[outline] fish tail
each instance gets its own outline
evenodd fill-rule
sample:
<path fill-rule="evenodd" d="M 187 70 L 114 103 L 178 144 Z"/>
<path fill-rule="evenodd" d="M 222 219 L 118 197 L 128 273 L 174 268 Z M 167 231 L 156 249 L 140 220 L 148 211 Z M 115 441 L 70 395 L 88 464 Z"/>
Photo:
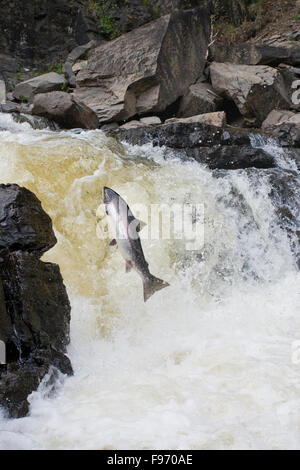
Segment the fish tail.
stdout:
<path fill-rule="evenodd" d="M 166 282 L 162 280 L 151 275 L 150 277 L 145 278 L 143 282 L 144 286 L 144 300 L 145 302 L 156 292 L 164 288 L 169 286 L 170 285 Z"/>

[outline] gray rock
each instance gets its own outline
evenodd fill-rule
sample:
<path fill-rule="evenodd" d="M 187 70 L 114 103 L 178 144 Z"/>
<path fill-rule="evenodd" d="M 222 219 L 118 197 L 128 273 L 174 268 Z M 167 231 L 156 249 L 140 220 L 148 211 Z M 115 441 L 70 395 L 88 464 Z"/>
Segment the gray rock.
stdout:
<path fill-rule="evenodd" d="M 288 42 L 275 45 L 247 43 L 227 45 L 222 43 L 216 43 L 210 48 L 210 53 L 215 62 L 225 62 L 237 64 L 252 65 L 269 65 L 276 66 L 282 63 L 296 66 L 300 64 L 300 44 L 295 44 L 295 42 Z"/>
<path fill-rule="evenodd" d="M 267 130 L 284 123 L 286 122 L 290 122 L 290 119 L 297 115 L 291 111 L 287 110 L 272 110 L 265 120 L 262 124 L 262 129 Z M 300 120 L 298 116 L 298 120 L 300 123 Z"/>
<path fill-rule="evenodd" d="M 226 125 L 226 115 L 224 111 L 220 111 L 220 112 L 209 113 L 193 116 L 186 118 L 172 118 L 165 121 L 165 124 L 176 123 L 204 123 L 218 127 L 222 127 Z"/>
<path fill-rule="evenodd" d="M 142 122 L 136 120 L 132 120 L 120 126 L 120 129 L 134 129 L 139 127 L 143 127 L 147 124 L 140 123 Z"/>
<path fill-rule="evenodd" d="M 100 122 L 119 121 L 126 120 L 133 116 L 159 112 L 163 111 L 185 93 L 186 89 L 199 78 L 205 66 L 210 25 L 208 10 L 203 7 L 202 9 L 177 12 L 159 19 L 94 49 L 90 55 L 87 67 L 79 72 L 76 79 L 77 83 L 76 96 L 97 112 Z"/>
<path fill-rule="evenodd" d="M 207 113 L 211 113 L 219 110 L 221 106 L 223 99 L 215 92 L 210 84 L 199 82 L 195 84 L 190 86 L 188 91 L 181 99 L 178 113 L 178 117 L 188 117 L 201 114 Z"/>
<path fill-rule="evenodd" d="M 67 83 L 63 75 L 58 74 L 54 72 L 52 72 L 39 76 L 18 84 L 13 92 L 13 95 L 16 99 L 21 100 L 25 99 L 31 102 L 36 94 L 47 93 L 52 91 L 61 90 Z"/>
<path fill-rule="evenodd" d="M 0 105 L 0 108 L 1 112 L 6 113 L 15 113 L 20 112 L 20 108 L 21 108 L 19 104 L 13 102 L 7 101 L 7 102 Z"/>
<path fill-rule="evenodd" d="M 145 125 L 154 125 L 161 124 L 161 119 L 159 117 L 155 116 L 148 116 L 150 117 L 145 117 L 140 119 L 140 122 Z"/>
<path fill-rule="evenodd" d="M 233 100 L 242 115 L 250 121 L 254 125 L 260 125 L 264 121 L 272 109 L 285 109 L 290 107 L 291 103 L 283 78 L 278 70 L 265 66 L 252 66 L 223 63 L 214 62 L 210 67 L 212 85 L 214 89 L 225 97 Z"/>
<path fill-rule="evenodd" d="M 39 116 L 43 116 L 54 121 L 64 128 L 76 128 L 95 129 L 99 127 L 98 119 L 96 113 L 73 95 L 62 92 L 53 92 L 49 93 L 41 94 L 35 96 L 33 104 L 33 113 Z"/>

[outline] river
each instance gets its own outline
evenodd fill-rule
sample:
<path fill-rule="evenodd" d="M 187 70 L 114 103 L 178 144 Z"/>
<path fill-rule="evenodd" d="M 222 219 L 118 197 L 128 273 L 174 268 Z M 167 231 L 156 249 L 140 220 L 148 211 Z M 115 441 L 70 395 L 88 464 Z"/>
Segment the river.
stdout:
<path fill-rule="evenodd" d="M 170 150 L 145 145 L 141 147 L 118 143 L 100 131 L 83 132 L 34 130 L 27 124 L 16 124 L 9 115 L 0 116 L 0 156 L 0 183 L 19 183 L 34 192 L 52 219 L 58 244 L 42 258 L 60 265 L 72 306 L 71 339 L 68 351 L 74 370 L 74 377 L 60 377 L 53 393 L 43 384 L 30 397 L 31 409 L 29 417 L 9 421 L 0 413 L 0 449 L 300 449 L 300 366 L 297 351 L 300 347 L 300 276 L 286 233 L 279 227 L 271 200 L 268 175 L 264 170 L 213 172 L 193 161 L 184 161 Z M 204 209 L 203 229 L 204 245 L 196 252 L 187 250 L 183 239 L 143 239 L 143 248 L 152 273 L 168 282 L 171 286 L 155 294 L 147 303 L 143 302 L 141 279 L 135 273 L 125 274 L 124 262 L 116 248 L 109 247 L 109 241 L 98 236 L 104 224 L 100 209 L 103 186 L 109 186 L 122 195 L 131 206 L 138 204 L 202 204 Z M 281 159 L 280 149 L 273 149 Z"/>

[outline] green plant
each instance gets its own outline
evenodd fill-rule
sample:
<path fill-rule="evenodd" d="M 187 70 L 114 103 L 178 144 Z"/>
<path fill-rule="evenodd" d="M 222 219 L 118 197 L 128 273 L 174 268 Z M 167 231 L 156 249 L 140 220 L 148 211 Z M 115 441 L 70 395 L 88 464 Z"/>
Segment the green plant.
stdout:
<path fill-rule="evenodd" d="M 297 21 L 299 18 L 299 13 L 295 12 L 297 13 L 294 13 L 292 17 L 294 21 Z"/>
<path fill-rule="evenodd" d="M 53 61 L 50 65 L 48 71 L 51 72 L 55 72 L 61 75 L 63 74 L 63 71 L 62 64 L 55 61 Z"/>
<path fill-rule="evenodd" d="M 68 87 L 68 85 L 66 82 L 62 84 L 61 87 L 61 91 L 67 91 Z"/>
<path fill-rule="evenodd" d="M 112 39 L 116 38 L 120 33 L 117 22 L 114 16 L 117 7 L 115 3 L 109 2 L 105 0 L 86 0 L 85 6 L 87 10 L 93 14 L 97 18 L 98 22 L 98 28 L 100 32 L 108 36 Z"/>
<path fill-rule="evenodd" d="M 15 79 L 19 81 L 21 80 L 21 78 L 20 73 L 15 73 L 14 76 Z"/>
<path fill-rule="evenodd" d="M 21 102 L 22 103 L 28 103 L 28 101 L 22 94 L 21 96 L 20 94 L 19 99 Z"/>

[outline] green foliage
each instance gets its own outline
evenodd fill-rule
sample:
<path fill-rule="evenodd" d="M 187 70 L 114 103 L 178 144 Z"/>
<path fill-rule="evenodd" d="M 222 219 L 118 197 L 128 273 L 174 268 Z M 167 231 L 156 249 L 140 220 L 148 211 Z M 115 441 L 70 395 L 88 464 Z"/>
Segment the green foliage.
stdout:
<path fill-rule="evenodd" d="M 66 82 L 62 84 L 61 87 L 61 91 L 67 91 L 68 89 L 68 85 Z"/>
<path fill-rule="evenodd" d="M 19 81 L 21 80 L 21 78 L 20 73 L 15 73 L 14 76 L 15 79 Z"/>
<path fill-rule="evenodd" d="M 51 72 L 55 72 L 61 75 L 63 74 L 63 71 L 62 64 L 55 61 L 53 61 L 50 65 L 48 71 Z"/>
<path fill-rule="evenodd" d="M 294 21 L 297 21 L 299 18 L 299 13 L 295 12 L 297 13 L 293 14 L 292 18 L 293 18 Z"/>
<path fill-rule="evenodd" d="M 115 12 L 117 7 L 115 3 L 109 2 L 105 0 L 86 0 L 85 6 L 87 10 L 93 14 L 97 18 L 98 22 L 98 27 L 100 32 L 108 36 L 112 39 L 116 38 L 120 33 L 116 19 L 114 17 Z"/>
<path fill-rule="evenodd" d="M 21 103 L 28 103 L 28 100 L 22 95 L 19 96 L 19 101 L 21 101 Z"/>

